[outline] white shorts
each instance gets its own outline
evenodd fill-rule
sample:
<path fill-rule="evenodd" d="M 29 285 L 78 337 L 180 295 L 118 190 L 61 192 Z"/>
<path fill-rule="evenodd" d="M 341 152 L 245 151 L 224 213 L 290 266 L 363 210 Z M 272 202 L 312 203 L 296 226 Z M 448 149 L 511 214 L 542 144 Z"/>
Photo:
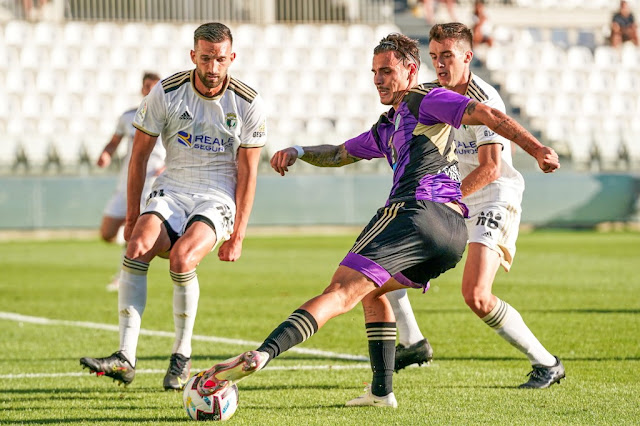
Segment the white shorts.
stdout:
<path fill-rule="evenodd" d="M 216 234 L 216 243 L 212 249 L 220 242 L 228 240 L 233 231 L 235 215 L 235 205 L 226 198 L 214 195 L 178 193 L 170 190 L 153 189 L 141 214 L 155 214 L 164 222 L 173 244 L 182 235 L 193 221 L 201 221 L 212 227 Z"/>
<path fill-rule="evenodd" d="M 521 215 L 521 208 L 506 204 L 496 203 L 491 204 L 486 204 L 470 207 L 470 216 L 466 221 L 468 233 L 468 242 L 480 243 L 497 252 L 500 256 L 501 264 L 506 271 L 509 271 L 516 252 L 516 241 L 518 236 L 519 226 Z"/>
<path fill-rule="evenodd" d="M 115 191 L 105 207 L 103 211 L 103 216 L 106 216 L 116 218 L 126 218 L 127 203 L 126 199 L 127 197 L 126 180 L 124 184 L 120 181 Z M 156 178 L 155 176 L 147 176 L 145 182 L 141 196 L 140 205 L 140 209 L 142 210 L 151 191 L 151 189 Z"/>

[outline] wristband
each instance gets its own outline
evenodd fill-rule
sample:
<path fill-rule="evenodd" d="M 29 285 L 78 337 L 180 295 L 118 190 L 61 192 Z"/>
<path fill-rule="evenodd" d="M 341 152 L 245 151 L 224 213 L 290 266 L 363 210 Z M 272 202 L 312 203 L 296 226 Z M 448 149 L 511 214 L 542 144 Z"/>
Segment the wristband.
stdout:
<path fill-rule="evenodd" d="M 304 150 L 301 146 L 297 145 L 293 146 L 293 147 L 297 152 L 297 157 L 300 158 L 304 155 Z"/>

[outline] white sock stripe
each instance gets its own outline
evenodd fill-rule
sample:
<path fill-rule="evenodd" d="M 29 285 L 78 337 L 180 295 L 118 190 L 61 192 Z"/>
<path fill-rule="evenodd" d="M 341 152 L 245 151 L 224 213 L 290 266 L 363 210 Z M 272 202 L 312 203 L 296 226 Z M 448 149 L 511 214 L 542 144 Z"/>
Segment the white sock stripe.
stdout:
<path fill-rule="evenodd" d="M 128 258 L 125 256 L 123 260 L 123 265 L 124 265 L 130 268 L 139 270 L 143 271 L 147 271 L 149 267 L 149 263 L 138 261 Z"/>
<path fill-rule="evenodd" d="M 297 321 L 308 330 L 308 335 L 310 336 L 314 334 L 315 332 L 312 322 L 307 317 L 300 313 L 294 313 L 288 318 L 295 319 Z"/>
<path fill-rule="evenodd" d="M 498 302 L 490 314 L 487 315 L 483 320 L 486 324 L 492 328 L 497 328 L 501 327 L 504 323 L 508 309 L 509 305 L 505 302 L 499 299 L 498 298 Z"/>
<path fill-rule="evenodd" d="M 197 274 L 195 269 L 193 270 L 188 272 L 182 273 L 178 273 L 171 271 L 170 272 L 170 276 L 174 284 L 182 286 L 186 285 L 188 283 L 197 277 Z"/>

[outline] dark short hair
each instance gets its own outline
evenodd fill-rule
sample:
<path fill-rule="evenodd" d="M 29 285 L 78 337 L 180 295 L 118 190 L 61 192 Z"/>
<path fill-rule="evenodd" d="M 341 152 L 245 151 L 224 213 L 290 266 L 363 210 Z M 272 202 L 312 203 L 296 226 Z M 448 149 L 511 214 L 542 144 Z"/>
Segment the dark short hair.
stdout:
<path fill-rule="evenodd" d="M 418 41 L 399 33 L 392 33 L 381 39 L 379 43 L 374 49 L 374 55 L 380 53 L 387 51 L 393 51 L 396 58 L 405 61 L 409 61 L 415 63 L 419 69 L 421 62 Z"/>
<path fill-rule="evenodd" d="M 469 47 L 473 48 L 473 35 L 471 29 L 462 23 L 456 22 L 450 22 L 452 23 L 436 24 L 431 28 L 429 35 L 429 41 L 435 41 L 440 43 L 447 39 L 455 39 L 456 41 L 460 41 L 468 43 Z"/>
<path fill-rule="evenodd" d="M 212 22 L 200 25 L 194 32 L 194 46 L 200 40 L 204 40 L 215 43 L 219 43 L 228 40 L 233 44 L 233 39 L 231 31 L 227 26 L 221 23 Z"/>
<path fill-rule="evenodd" d="M 144 72 L 142 80 L 143 82 L 146 80 L 159 81 L 160 79 L 160 75 L 154 72 L 150 72 L 146 71 L 148 72 Z"/>

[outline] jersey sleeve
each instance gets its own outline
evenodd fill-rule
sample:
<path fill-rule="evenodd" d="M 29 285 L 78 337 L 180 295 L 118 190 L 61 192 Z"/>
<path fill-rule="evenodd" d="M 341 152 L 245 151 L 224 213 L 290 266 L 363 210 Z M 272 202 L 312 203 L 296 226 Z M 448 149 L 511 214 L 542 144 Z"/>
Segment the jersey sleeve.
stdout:
<path fill-rule="evenodd" d="M 240 147 L 247 148 L 263 147 L 266 143 L 267 139 L 267 126 L 266 113 L 263 101 L 261 95 L 256 95 L 245 112 L 243 119 L 243 125 L 240 137 Z"/>
<path fill-rule="evenodd" d="M 114 133 L 115 134 L 121 137 L 122 137 L 126 136 L 129 132 L 128 131 L 130 125 L 131 127 L 130 117 L 128 120 L 127 115 L 131 116 L 130 114 L 124 113 L 119 117 Z"/>
<path fill-rule="evenodd" d="M 153 136 L 159 136 L 163 129 L 166 122 L 167 112 L 166 104 L 162 84 L 156 84 L 148 95 L 142 101 L 134 117 L 133 126 L 143 132 Z"/>
<path fill-rule="evenodd" d="M 384 157 L 384 155 L 379 148 L 373 133 L 373 129 L 354 138 L 350 139 L 345 142 L 345 147 L 349 155 L 359 158 L 370 160 L 374 158 L 379 158 Z"/>
<path fill-rule="evenodd" d="M 455 92 L 442 88 L 436 88 L 429 91 L 423 98 L 419 108 L 419 122 L 428 125 L 433 125 L 439 123 L 446 123 L 456 128 L 460 127 L 463 115 L 466 107 L 471 100 L 470 99 Z"/>
<path fill-rule="evenodd" d="M 496 133 L 485 125 L 476 125 L 472 127 L 476 136 L 476 143 L 478 147 L 483 145 L 494 144 L 498 144 L 502 145 L 503 149 L 508 145 L 508 140 Z M 500 97 L 494 97 L 482 102 L 488 106 L 499 110 L 504 113 L 506 109 L 504 103 Z"/>

